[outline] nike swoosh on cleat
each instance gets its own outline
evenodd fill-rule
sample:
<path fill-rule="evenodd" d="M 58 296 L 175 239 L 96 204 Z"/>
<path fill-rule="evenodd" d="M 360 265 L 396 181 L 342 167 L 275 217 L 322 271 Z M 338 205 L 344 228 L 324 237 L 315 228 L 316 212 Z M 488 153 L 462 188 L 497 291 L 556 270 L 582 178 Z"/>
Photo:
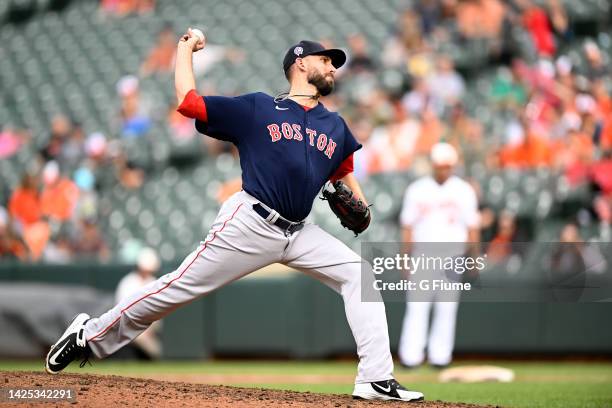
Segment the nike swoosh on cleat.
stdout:
<path fill-rule="evenodd" d="M 278 110 L 283 110 L 281 111 L 288 110 L 288 108 L 282 108 L 276 105 L 275 104 L 275 109 Z"/>
<path fill-rule="evenodd" d="M 51 357 L 49 360 L 50 364 L 53 365 L 58 365 L 58 364 L 55 360 L 62 352 L 67 345 L 68 345 L 69 341 L 66 341 L 63 346 L 53 355 Z"/>
<path fill-rule="evenodd" d="M 372 382 L 372 386 L 376 391 L 386 393 L 390 393 L 391 391 L 391 385 L 388 385 L 388 388 L 385 388 L 377 384 L 373 383 Z"/>

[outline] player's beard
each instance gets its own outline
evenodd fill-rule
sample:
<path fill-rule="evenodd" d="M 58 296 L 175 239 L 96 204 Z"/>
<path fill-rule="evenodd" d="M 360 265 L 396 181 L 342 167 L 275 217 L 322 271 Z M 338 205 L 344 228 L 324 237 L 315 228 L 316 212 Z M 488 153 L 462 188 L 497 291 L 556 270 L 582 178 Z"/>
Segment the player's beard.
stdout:
<path fill-rule="evenodd" d="M 319 95 L 323 96 L 327 96 L 333 91 L 334 87 L 334 81 L 333 77 L 327 78 L 319 72 L 315 70 L 313 70 L 308 74 L 307 78 L 307 82 L 315 86 Z"/>

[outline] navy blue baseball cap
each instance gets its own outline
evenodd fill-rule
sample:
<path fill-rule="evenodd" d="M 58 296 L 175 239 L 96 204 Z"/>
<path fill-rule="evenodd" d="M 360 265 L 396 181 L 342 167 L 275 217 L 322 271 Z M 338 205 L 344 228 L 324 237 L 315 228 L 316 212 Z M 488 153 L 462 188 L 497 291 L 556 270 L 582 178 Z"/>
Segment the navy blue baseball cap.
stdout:
<path fill-rule="evenodd" d="M 347 57 L 344 51 L 340 49 L 326 49 L 321 43 L 303 40 L 288 49 L 283 61 L 283 68 L 286 73 L 297 58 L 302 58 L 311 55 L 322 55 L 330 57 L 333 66 L 337 69 L 341 67 L 346 61 Z"/>

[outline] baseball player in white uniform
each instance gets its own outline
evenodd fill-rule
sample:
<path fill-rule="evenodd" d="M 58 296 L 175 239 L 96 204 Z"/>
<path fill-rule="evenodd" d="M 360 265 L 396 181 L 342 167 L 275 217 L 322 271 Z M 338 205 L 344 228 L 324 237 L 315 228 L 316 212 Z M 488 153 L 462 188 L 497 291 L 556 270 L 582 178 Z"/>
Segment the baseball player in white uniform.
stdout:
<path fill-rule="evenodd" d="M 242 190 L 225 201 L 207 236 L 178 268 L 122 299 L 116 306 L 100 316 L 92 318 L 81 313 L 51 348 L 46 358 L 46 371 L 52 374 L 60 372 L 72 361 L 89 353 L 103 359 L 131 341 L 153 323 L 179 307 L 272 263 L 281 263 L 310 275 L 330 287 L 343 297 L 348 322 L 356 342 L 359 365 L 353 393 L 354 398 L 410 401 L 423 400 L 423 393 L 406 390 L 394 379 L 384 302 L 362 302 L 361 295 L 362 267 L 369 268 L 356 253 L 340 241 L 315 225 L 304 221 L 318 193 L 328 180 L 343 180 L 358 196 L 364 197 L 352 173 L 352 153 L 360 148 L 345 122 L 337 113 L 328 111 L 318 99 L 333 90 L 335 71 L 347 60 L 344 51 L 337 49 L 325 49 L 321 44 L 303 40 L 286 51 L 283 67 L 290 86 L 288 96 L 281 98 L 259 93 L 230 97 L 197 95 L 192 68 L 192 53 L 204 48 L 205 42 L 190 29 L 178 43 L 175 74 L 175 85 L 180 113 L 196 119 L 196 128 L 207 135 L 234 143 L 238 147 L 242 172 Z"/>
<path fill-rule="evenodd" d="M 407 250 L 414 256 L 434 253 L 438 256 L 460 256 L 465 254 L 466 250 L 476 251 L 479 240 L 479 219 L 476 194 L 471 186 L 465 181 L 452 174 L 458 159 L 457 151 L 448 143 L 438 143 L 431 149 L 431 158 L 433 174 L 416 180 L 407 189 L 400 218 L 403 238 Z M 454 343 L 456 318 L 459 296 L 459 291 L 443 294 L 439 291 L 420 291 L 412 300 L 409 293 L 399 346 L 399 358 L 403 366 L 410 367 L 417 366 L 424 362 L 426 348 L 429 363 L 437 367 L 444 367 L 451 362 Z M 455 271 L 421 271 L 429 274 L 429 278 L 447 279 Z M 429 323 L 432 307 L 433 317 L 430 330 Z"/>

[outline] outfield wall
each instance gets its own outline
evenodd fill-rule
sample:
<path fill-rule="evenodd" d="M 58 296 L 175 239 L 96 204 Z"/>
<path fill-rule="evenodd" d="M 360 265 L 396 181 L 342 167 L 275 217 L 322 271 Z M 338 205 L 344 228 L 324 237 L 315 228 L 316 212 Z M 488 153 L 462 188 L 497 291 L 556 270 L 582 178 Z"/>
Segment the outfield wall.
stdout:
<path fill-rule="evenodd" d="M 315 358 L 354 353 L 355 347 L 346 321 L 340 296 L 315 280 L 304 275 L 289 273 L 276 276 L 250 277 L 235 282 L 175 312 L 164 320 L 163 337 L 165 356 L 169 358 L 201 358 L 213 355 L 260 356 L 286 356 L 294 358 Z M 483 303 L 463 302 L 459 309 L 456 346 L 457 352 L 490 353 L 612 353 L 612 326 L 610 322 L 612 303 Z M 0 283 L 47 282 L 65 289 L 73 285 L 89 286 L 111 294 L 122 276 L 130 270 L 129 266 L 98 266 L 84 265 L 56 266 L 12 265 L 2 264 L 0 268 Z M 405 304 L 400 303 L 387 303 L 387 310 L 392 348 L 396 351 Z M 48 309 L 52 311 L 55 305 L 48 304 Z M 3 336 L 0 331 L 0 351 Z"/>

